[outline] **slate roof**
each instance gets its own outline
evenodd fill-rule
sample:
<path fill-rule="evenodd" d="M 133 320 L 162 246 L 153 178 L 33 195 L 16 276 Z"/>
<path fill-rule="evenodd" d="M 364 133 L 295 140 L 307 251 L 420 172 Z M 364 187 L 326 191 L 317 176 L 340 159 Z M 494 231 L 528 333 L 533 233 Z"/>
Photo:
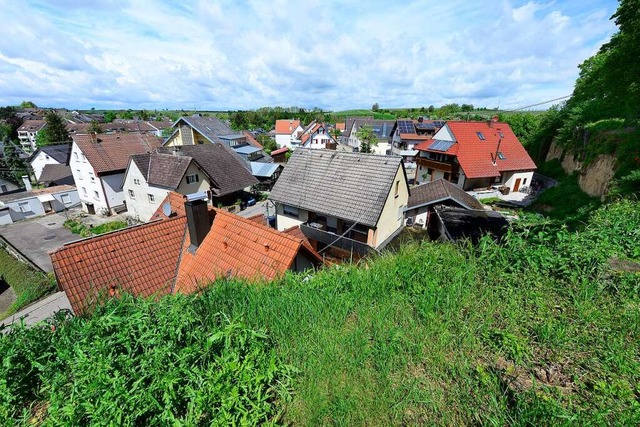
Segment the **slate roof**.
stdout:
<path fill-rule="evenodd" d="M 71 150 L 71 144 L 67 143 L 68 144 L 61 144 L 38 147 L 34 152 L 29 158 L 30 163 L 40 152 L 43 152 L 51 158 L 61 164 L 67 164 L 70 156 Z"/>
<path fill-rule="evenodd" d="M 286 134 L 291 135 L 300 124 L 300 120 L 286 119 L 282 119 L 280 120 L 276 120 L 275 125 L 275 134 Z"/>
<path fill-rule="evenodd" d="M 73 185 L 74 181 L 72 173 L 70 166 L 63 164 L 46 164 L 44 167 L 39 179 L 40 182 L 48 184 L 49 183 L 64 184 Z"/>
<path fill-rule="evenodd" d="M 161 145 L 162 139 L 149 134 L 127 133 L 120 133 L 118 134 L 89 134 L 79 135 L 81 134 L 72 135 L 73 140 L 84 154 L 98 176 L 106 173 L 122 171 L 126 170 L 130 155 L 150 152 Z"/>
<path fill-rule="evenodd" d="M 454 241 L 465 239 L 470 239 L 473 243 L 477 243 L 480 238 L 485 234 L 489 234 L 498 240 L 506 231 L 508 227 L 508 223 L 504 217 L 499 213 L 494 211 L 488 211 L 468 210 L 444 206 L 437 206 L 434 210 L 444 225 L 446 236 L 450 239 Z"/>
<path fill-rule="evenodd" d="M 173 126 L 176 127 L 180 121 L 183 121 L 205 137 L 211 142 L 215 142 L 222 143 L 222 140 L 218 137 L 221 135 L 230 135 L 235 133 L 229 126 L 219 119 L 215 117 L 203 116 L 184 116 L 179 118 Z"/>
<path fill-rule="evenodd" d="M 75 313 L 80 313 L 95 300 L 100 292 L 113 293 L 116 289 L 142 296 L 161 295 L 170 293 L 173 283 L 185 233 L 187 221 L 185 215 L 171 219 L 153 222 L 64 245 L 50 254 L 57 281 L 68 297 Z"/>
<path fill-rule="evenodd" d="M 177 292 L 187 293 L 197 291 L 200 284 L 206 284 L 220 277 L 236 276 L 251 280 L 270 280 L 282 274 L 289 269 L 300 251 L 319 264 L 323 259 L 304 240 L 275 230 L 250 219 L 243 218 L 219 209 L 209 208 L 209 215 L 212 222 L 211 229 L 195 252 L 189 248 L 190 242 L 182 195 L 171 191 L 153 218 L 166 218 L 162 213 L 162 205 L 168 202 L 176 216 L 121 230 L 66 245 L 50 254 L 58 282 L 67 295 L 75 312 L 80 314 L 101 291 L 111 296 L 123 291 L 143 296 L 160 295 Z"/>
<path fill-rule="evenodd" d="M 444 154 L 456 155 L 462 169 L 468 178 L 497 177 L 504 171 L 536 170 L 535 164 L 509 126 L 508 124 L 499 122 L 472 122 L 450 121 L 446 125 L 456 141 Z M 430 148 L 435 140 L 429 140 L 414 146 L 417 150 L 441 153 L 443 152 Z M 496 155 L 496 150 L 504 154 L 504 159 L 497 158 L 494 166 L 492 156 Z M 479 139 L 478 132 L 482 133 L 484 139 Z M 498 150 L 498 141 L 501 145 Z"/>
<path fill-rule="evenodd" d="M 340 152 L 329 150 L 313 150 L 300 148 L 294 151 L 271 192 L 270 199 L 295 207 L 360 223 L 372 227 L 376 226 L 377 222 L 393 184 L 398 168 L 402 167 L 402 156 L 384 156 L 371 154 Z"/>
<path fill-rule="evenodd" d="M 476 199 L 450 182 L 443 179 L 438 180 L 424 184 L 411 188 L 411 194 L 407 205 L 407 209 L 415 208 L 420 206 L 429 205 L 447 200 L 451 200 L 468 209 L 483 210 L 482 204 Z"/>
<path fill-rule="evenodd" d="M 36 196 L 47 194 L 54 194 L 72 191 L 76 191 L 76 187 L 71 185 L 61 185 L 40 189 L 36 189 L 29 191 L 22 191 L 8 194 L 4 194 L 0 195 L 0 202 L 4 203 L 8 203 L 29 198 L 38 197 Z"/>
<path fill-rule="evenodd" d="M 211 179 L 211 189 L 215 196 L 221 196 L 235 192 L 258 183 L 258 180 L 252 175 L 248 162 L 244 162 L 241 157 L 230 148 L 223 144 L 217 143 L 211 143 L 213 144 L 189 145 L 179 147 L 183 155 L 193 158 L 199 166 Z M 175 147 L 163 147 L 156 150 L 160 153 L 169 154 L 174 152 Z"/>

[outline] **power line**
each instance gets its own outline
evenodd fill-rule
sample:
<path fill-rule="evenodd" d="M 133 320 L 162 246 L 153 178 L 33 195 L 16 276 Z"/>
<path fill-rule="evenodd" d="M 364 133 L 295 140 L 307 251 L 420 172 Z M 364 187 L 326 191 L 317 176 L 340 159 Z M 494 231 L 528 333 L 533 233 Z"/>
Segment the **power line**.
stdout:
<path fill-rule="evenodd" d="M 513 112 L 533 107 L 542 105 L 561 100 L 571 97 L 571 95 L 566 95 L 568 96 L 565 96 L 546 101 L 530 105 L 509 110 L 505 110 L 505 112 Z"/>

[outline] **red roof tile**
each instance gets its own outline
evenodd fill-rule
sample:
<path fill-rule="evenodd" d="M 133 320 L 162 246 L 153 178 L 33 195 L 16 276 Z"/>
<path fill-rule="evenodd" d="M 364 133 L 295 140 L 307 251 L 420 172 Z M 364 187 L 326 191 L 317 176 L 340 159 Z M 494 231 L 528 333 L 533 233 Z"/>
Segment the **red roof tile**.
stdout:
<path fill-rule="evenodd" d="M 155 222 L 121 230 L 104 235 L 68 244 L 50 254 L 57 281 L 67 295 L 75 312 L 80 313 L 90 305 L 100 293 L 120 290 L 143 296 L 159 295 L 170 293 L 186 228 L 186 217 L 182 216 L 164 221 Z"/>
<path fill-rule="evenodd" d="M 80 149 L 94 169 L 96 174 L 100 175 L 107 172 L 120 171 L 124 171 L 127 167 L 129 161 L 129 157 L 133 154 L 141 154 L 153 151 L 156 148 L 161 146 L 162 142 L 162 138 L 147 134 L 127 133 L 119 133 L 117 134 L 80 134 L 72 135 L 72 139 Z"/>
<path fill-rule="evenodd" d="M 341 131 L 345 131 L 345 123 L 336 123 L 335 126 L 335 128 Z"/>
<path fill-rule="evenodd" d="M 271 228 L 219 209 L 214 209 L 215 215 L 211 228 L 204 240 L 194 253 L 189 250 L 190 242 L 186 239 L 183 247 L 175 291 L 188 293 L 197 291 L 200 284 L 205 284 L 220 277 L 237 276 L 250 280 L 273 279 L 281 275 L 290 268 L 303 245 L 303 240 L 277 231 Z M 315 258 L 317 262 L 321 262 L 320 256 L 315 252 L 305 247 L 305 252 L 309 252 L 310 258 Z"/>
<path fill-rule="evenodd" d="M 462 169 L 468 178 L 497 177 L 504 171 L 535 170 L 536 166 L 531 158 L 511 129 L 508 124 L 499 122 L 468 122 L 448 121 L 446 125 L 456 141 L 444 154 L 456 155 Z M 430 150 L 429 147 L 434 140 L 429 140 L 415 146 L 416 150 L 443 153 L 440 151 Z M 496 156 L 496 151 L 502 152 L 504 159 L 499 158 L 493 163 L 492 158 Z M 478 132 L 482 133 L 483 139 L 479 139 Z M 498 141 L 501 142 L 498 150 Z"/>
<path fill-rule="evenodd" d="M 170 207 L 171 217 L 179 216 L 183 216 L 186 214 L 184 204 L 185 200 L 185 196 L 174 191 L 170 191 L 166 197 L 151 217 L 149 221 L 154 221 L 160 219 L 165 219 L 169 218 L 164 213 L 164 205 L 168 202 Z"/>
<path fill-rule="evenodd" d="M 283 119 L 285 120 L 276 120 L 275 127 L 275 133 L 278 134 L 288 134 L 288 135 L 292 134 L 295 130 L 300 124 L 300 120 Z"/>
<path fill-rule="evenodd" d="M 289 151 L 289 148 L 287 147 L 283 147 L 276 150 L 274 150 L 271 152 L 271 156 L 280 154 L 285 153 Z"/>

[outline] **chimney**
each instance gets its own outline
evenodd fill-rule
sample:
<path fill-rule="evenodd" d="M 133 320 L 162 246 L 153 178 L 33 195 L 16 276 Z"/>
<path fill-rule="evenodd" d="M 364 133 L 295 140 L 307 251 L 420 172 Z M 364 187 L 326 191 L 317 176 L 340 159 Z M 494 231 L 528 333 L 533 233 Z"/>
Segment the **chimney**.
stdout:
<path fill-rule="evenodd" d="M 28 176 L 26 175 L 24 175 L 21 177 L 25 185 L 26 191 L 31 191 L 32 189 L 32 187 Z"/>
<path fill-rule="evenodd" d="M 208 210 L 207 201 L 199 199 L 185 202 L 185 207 L 189 233 L 190 237 L 190 250 L 196 250 L 205 239 L 211 227 Z"/>

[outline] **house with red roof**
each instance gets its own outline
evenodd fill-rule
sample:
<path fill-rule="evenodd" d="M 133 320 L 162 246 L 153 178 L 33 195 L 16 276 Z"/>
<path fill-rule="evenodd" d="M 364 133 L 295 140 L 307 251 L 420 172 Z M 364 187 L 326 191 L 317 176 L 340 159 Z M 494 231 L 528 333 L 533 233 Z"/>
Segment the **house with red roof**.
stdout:
<path fill-rule="evenodd" d="M 72 144 L 69 165 L 77 187 L 83 210 L 90 214 L 108 214 L 124 210 L 125 206 L 125 201 L 122 185 L 125 172 L 131 155 L 149 153 L 161 145 L 162 139 L 151 134 L 127 133 L 101 134 L 90 133 L 72 135 Z"/>
<path fill-rule="evenodd" d="M 468 190 L 498 186 L 506 186 L 513 192 L 531 184 L 536 165 L 511 129 L 508 124 L 499 122 L 496 117 L 490 121 L 480 122 L 449 121 L 429 139 L 414 146 L 418 153 L 416 160 L 417 166 L 415 179 L 417 183 L 430 182 L 441 178 L 451 182 L 464 190 Z"/>
<path fill-rule="evenodd" d="M 254 220 L 240 217 L 223 210 L 208 207 L 206 200 L 170 193 L 154 215 L 155 221 L 67 244 L 50 254 L 58 285 L 66 294 L 75 313 L 83 312 L 99 299 L 125 292 L 144 297 L 196 292 L 219 278 L 239 277 L 252 282 L 272 280 L 283 275 L 287 271 L 300 272 L 321 265 L 322 259 L 306 240 L 296 235 L 279 232 Z"/>
<path fill-rule="evenodd" d="M 300 142 L 299 147 L 303 148 L 318 149 L 335 149 L 337 145 L 337 142 L 329 132 L 329 128 L 326 124 L 313 122 L 312 125 L 308 126 L 300 137 Z"/>
<path fill-rule="evenodd" d="M 301 125 L 300 120 L 288 119 L 284 119 L 282 120 L 276 120 L 275 125 L 275 136 L 276 144 L 280 147 L 296 147 L 301 143 L 299 138 L 305 129 Z"/>

